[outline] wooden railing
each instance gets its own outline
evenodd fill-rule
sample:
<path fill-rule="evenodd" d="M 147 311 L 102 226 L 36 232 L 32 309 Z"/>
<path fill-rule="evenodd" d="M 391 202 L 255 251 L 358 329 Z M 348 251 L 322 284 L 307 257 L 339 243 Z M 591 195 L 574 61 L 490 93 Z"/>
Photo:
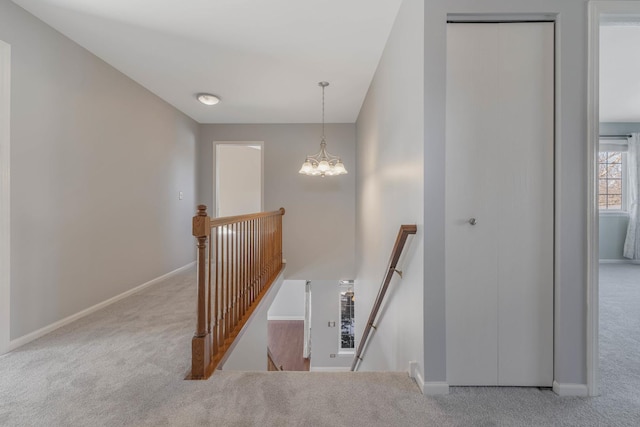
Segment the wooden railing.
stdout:
<path fill-rule="evenodd" d="M 372 328 L 377 329 L 374 323 L 394 273 L 398 273 L 401 278 L 403 273 L 396 268 L 409 234 L 416 234 L 417 230 L 416 225 L 401 225 L 390 259 L 383 281 L 373 306 L 361 339 L 351 367 L 351 371 L 355 371 L 359 363 L 362 359 L 362 354 L 366 346 L 367 340 Z"/>
<path fill-rule="evenodd" d="M 282 256 L 282 217 L 285 212 L 283 208 L 277 211 L 222 218 L 209 218 L 205 205 L 199 205 L 197 214 L 193 219 L 193 235 L 197 241 L 197 326 L 192 342 L 192 367 L 187 379 L 206 379 L 212 374 L 251 315 L 283 267 Z"/>

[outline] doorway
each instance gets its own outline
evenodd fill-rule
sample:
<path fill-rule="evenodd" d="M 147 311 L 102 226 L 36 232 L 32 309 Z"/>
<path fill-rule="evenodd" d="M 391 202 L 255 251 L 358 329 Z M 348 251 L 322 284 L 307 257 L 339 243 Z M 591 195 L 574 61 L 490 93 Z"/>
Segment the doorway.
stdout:
<path fill-rule="evenodd" d="M 638 366 L 632 355 L 636 354 L 636 329 L 626 330 L 628 319 L 635 316 L 640 295 L 636 292 L 640 276 L 640 266 L 633 264 L 639 262 L 637 234 L 633 232 L 633 225 L 637 225 L 638 175 L 637 156 L 640 133 L 640 120 L 633 105 L 637 71 L 640 67 L 634 57 L 623 50 L 637 45 L 640 35 L 640 6 L 639 2 L 613 1 L 591 1 L 589 5 L 589 65 L 588 106 L 589 138 L 588 142 L 589 168 L 588 241 L 587 362 L 587 379 L 589 395 L 598 395 L 601 388 L 618 388 L 613 379 L 628 375 L 627 365 Z M 603 380 L 599 377 L 602 368 Z"/>
<path fill-rule="evenodd" d="M 446 220 L 446 270 L 447 380 L 450 385 L 553 386 L 554 219 L 554 22 L 510 22 L 506 23 L 449 23 L 447 29 Z"/>
<path fill-rule="evenodd" d="M 10 68 L 11 51 L 9 44 L 0 40 L 0 355 L 10 350 L 10 202 Z"/>
<path fill-rule="evenodd" d="M 263 208 L 263 142 L 214 142 L 215 164 L 215 185 L 216 217 L 226 217 L 261 212 Z"/>

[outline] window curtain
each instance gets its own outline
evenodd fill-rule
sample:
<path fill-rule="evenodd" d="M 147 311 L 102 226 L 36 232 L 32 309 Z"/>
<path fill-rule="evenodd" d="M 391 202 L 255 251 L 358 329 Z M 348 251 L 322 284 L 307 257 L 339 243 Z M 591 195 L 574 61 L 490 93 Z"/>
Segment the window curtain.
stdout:
<path fill-rule="evenodd" d="M 627 190 L 629 216 L 629 220 L 626 238 L 624 246 L 623 257 L 635 260 L 640 259 L 640 211 L 639 207 L 640 195 L 640 170 L 637 165 L 640 165 L 640 133 L 633 133 L 628 140 L 628 146 L 627 163 L 628 167 L 627 180 Z"/>

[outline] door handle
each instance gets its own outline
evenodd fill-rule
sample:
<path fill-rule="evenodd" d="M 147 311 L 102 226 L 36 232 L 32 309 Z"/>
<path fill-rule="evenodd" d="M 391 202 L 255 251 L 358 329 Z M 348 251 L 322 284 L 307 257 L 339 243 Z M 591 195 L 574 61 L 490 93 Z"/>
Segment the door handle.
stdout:
<path fill-rule="evenodd" d="M 476 218 L 470 218 L 468 221 L 469 224 L 473 226 L 474 226 L 478 223 L 477 222 Z"/>

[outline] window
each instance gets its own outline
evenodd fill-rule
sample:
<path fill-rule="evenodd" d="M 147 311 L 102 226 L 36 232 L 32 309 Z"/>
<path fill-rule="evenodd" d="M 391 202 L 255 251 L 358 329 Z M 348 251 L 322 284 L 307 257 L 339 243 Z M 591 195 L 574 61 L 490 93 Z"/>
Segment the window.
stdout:
<path fill-rule="evenodd" d="M 598 156 L 598 207 L 601 212 L 605 212 L 626 211 L 626 155 L 627 147 L 626 143 L 612 142 L 607 142 L 601 141 Z"/>
<path fill-rule="evenodd" d="M 349 288 L 350 289 L 344 289 L 340 291 L 340 350 L 348 352 L 354 350 L 355 346 L 355 324 L 354 309 L 355 301 L 353 289 Z"/>

